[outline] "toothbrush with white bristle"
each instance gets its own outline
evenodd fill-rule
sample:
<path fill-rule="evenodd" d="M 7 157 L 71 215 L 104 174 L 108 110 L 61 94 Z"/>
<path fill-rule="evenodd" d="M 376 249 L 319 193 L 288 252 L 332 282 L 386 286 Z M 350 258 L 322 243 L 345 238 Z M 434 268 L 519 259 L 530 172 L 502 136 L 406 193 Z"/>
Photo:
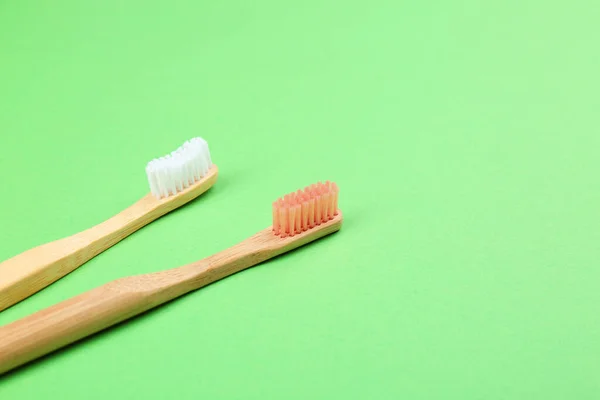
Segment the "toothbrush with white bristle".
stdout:
<path fill-rule="evenodd" d="M 151 193 L 147 195 L 131 206 L 108 220 L 80 233 L 33 248 L 0 263 L 0 312 L 35 293 L 71 272 L 89 260 L 134 232 L 165 214 L 185 204 L 208 190 L 216 182 L 218 170 L 212 163 L 207 142 L 199 136 L 186 142 L 179 148 L 168 155 L 151 161 L 145 166 Z"/>

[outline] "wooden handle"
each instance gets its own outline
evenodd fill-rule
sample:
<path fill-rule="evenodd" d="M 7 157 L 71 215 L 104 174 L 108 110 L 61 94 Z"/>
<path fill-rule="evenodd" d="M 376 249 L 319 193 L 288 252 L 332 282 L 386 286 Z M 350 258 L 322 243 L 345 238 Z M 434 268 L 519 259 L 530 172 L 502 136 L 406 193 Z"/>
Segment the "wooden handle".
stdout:
<path fill-rule="evenodd" d="M 153 200 L 146 197 L 116 216 L 97 226 L 72 236 L 42 245 L 26 251 L 10 259 L 0 263 L 0 311 L 35 293 L 64 276 L 135 231 L 150 222 L 146 205 Z"/>
<path fill-rule="evenodd" d="M 78 340 L 189 292 L 204 286 L 339 230 L 342 223 L 341 213 L 332 220 L 293 237 L 281 238 L 274 235 L 271 228 L 261 231 L 244 241 L 226 250 L 197 262 L 171 270 L 125 278 L 111 282 L 105 285 L 0 328 L 0 374 Z"/>
<path fill-rule="evenodd" d="M 149 194 L 133 205 L 106 221 L 92 228 L 69 237 L 45 244 L 26 251 L 10 259 L 0 263 L 0 312 L 33 294 L 61 278 L 102 252 L 144 226 L 170 211 L 188 202 L 210 188 L 216 180 L 218 172 L 217 165 L 213 165 L 205 177 L 180 193 L 166 198 L 158 199 Z"/>
<path fill-rule="evenodd" d="M 265 249 L 248 251 L 243 241 L 230 249 L 189 265 L 165 271 L 119 279 L 4 326 L 0 328 L 0 374 L 53 351 L 180 296 L 192 290 L 197 289 L 262 261 L 274 254 Z"/>
<path fill-rule="evenodd" d="M 160 275 L 151 275 L 144 277 L 148 282 L 157 281 L 154 290 L 151 286 L 147 291 L 140 288 L 140 277 L 132 277 L 114 281 L 0 328 L 0 374 L 15 367 L 115 324 L 147 310 L 167 300 L 169 295 L 160 289 Z"/>

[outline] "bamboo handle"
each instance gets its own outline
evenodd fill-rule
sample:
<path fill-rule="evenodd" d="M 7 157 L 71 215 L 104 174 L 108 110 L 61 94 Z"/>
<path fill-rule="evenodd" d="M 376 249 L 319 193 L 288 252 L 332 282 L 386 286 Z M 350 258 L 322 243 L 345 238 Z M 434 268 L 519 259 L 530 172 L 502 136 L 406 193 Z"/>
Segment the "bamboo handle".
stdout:
<path fill-rule="evenodd" d="M 276 254 L 274 251 L 267 251 L 265 246 L 261 249 L 254 248 L 249 249 L 245 241 L 225 251 L 218 253 L 203 260 L 175 269 L 154 273 L 123 278 L 109 283 L 4 326 L 0 328 L 0 374 L 76 341 L 114 325 L 193 290 L 202 287 L 260 262 Z"/>
<path fill-rule="evenodd" d="M 277 254 L 277 251 L 268 251 L 265 245 L 249 248 L 247 240 L 227 250 L 186 266 L 160 272 L 123 278 L 109 283 L 4 326 L 0 328 L 0 374 L 132 317 L 175 298 L 256 264 Z M 271 235 L 270 230 L 261 232 L 262 236 Z"/>
<path fill-rule="evenodd" d="M 124 211 L 108 220 L 92 228 L 69 237 L 51 242 L 28 250 L 10 259 L 0 263 L 0 311 L 7 308 L 33 294 L 66 275 L 89 260 L 148 223 L 155 219 L 149 217 L 148 204 L 154 200 L 146 197 Z"/>
<path fill-rule="evenodd" d="M 147 310 L 167 300 L 166 293 L 157 288 L 145 290 L 140 290 L 140 277 L 130 277 L 111 282 L 107 284 L 48 308 L 1 328 L 0 353 L 0 374 L 26 362 L 41 356 Z M 158 278 L 153 274 L 149 274 L 146 279 Z"/>

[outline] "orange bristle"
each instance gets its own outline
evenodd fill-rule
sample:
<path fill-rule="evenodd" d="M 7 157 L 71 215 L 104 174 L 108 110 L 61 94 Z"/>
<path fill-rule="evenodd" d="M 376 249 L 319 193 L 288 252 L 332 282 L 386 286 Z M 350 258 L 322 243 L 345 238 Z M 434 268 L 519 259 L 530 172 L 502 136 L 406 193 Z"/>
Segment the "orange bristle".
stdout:
<path fill-rule="evenodd" d="M 273 202 L 272 208 L 273 216 L 273 230 L 275 235 L 279 235 L 280 231 L 279 216 L 279 211 L 278 202 L 276 201 L 277 202 Z"/>
<path fill-rule="evenodd" d="M 323 202 L 322 219 L 323 223 L 329 220 L 328 210 L 330 201 L 330 195 L 328 190 L 327 189 L 323 195 L 322 194 Z"/>
<path fill-rule="evenodd" d="M 282 237 L 286 237 L 287 235 L 287 224 L 288 220 L 287 213 L 288 209 L 285 203 L 280 199 L 279 209 L 280 235 Z"/>
<path fill-rule="evenodd" d="M 338 186 L 334 183 L 332 183 L 332 189 L 334 194 L 333 205 L 333 209 L 334 213 L 333 214 L 334 216 L 338 214 L 338 196 L 339 190 Z"/>
<path fill-rule="evenodd" d="M 305 196 L 302 203 L 302 231 L 306 231 L 308 228 L 308 222 L 309 202 L 308 200 Z"/>
<path fill-rule="evenodd" d="M 338 213 L 337 207 L 339 190 L 336 184 L 326 180 L 325 183 L 319 182 L 285 195 L 272 204 L 273 210 L 273 233 L 278 236 L 282 237 L 293 236 L 313 228 L 334 218 Z"/>
<path fill-rule="evenodd" d="M 310 229 L 314 227 L 315 225 L 315 209 L 316 199 L 311 197 L 309 200 L 308 221 L 308 228 Z"/>
<path fill-rule="evenodd" d="M 294 236 L 295 232 L 295 220 L 296 222 L 295 214 L 296 210 L 294 205 L 290 204 L 288 204 L 289 220 L 289 224 L 288 226 L 289 230 L 288 232 L 290 236 Z"/>
<path fill-rule="evenodd" d="M 302 232 L 301 219 L 301 204 L 297 203 L 296 204 L 294 207 L 295 209 L 295 219 L 296 217 L 295 226 L 295 233 L 298 234 Z"/>
<path fill-rule="evenodd" d="M 322 221 L 321 222 L 322 208 L 322 200 L 321 196 L 319 192 L 316 192 L 315 199 L 315 221 L 316 225 L 320 225 Z"/>

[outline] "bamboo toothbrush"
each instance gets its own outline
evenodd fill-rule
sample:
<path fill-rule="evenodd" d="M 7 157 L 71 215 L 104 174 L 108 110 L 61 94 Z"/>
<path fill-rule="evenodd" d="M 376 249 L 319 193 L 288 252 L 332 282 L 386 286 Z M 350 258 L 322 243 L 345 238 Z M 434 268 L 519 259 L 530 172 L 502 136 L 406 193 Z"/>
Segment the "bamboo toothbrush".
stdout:
<path fill-rule="evenodd" d="M 167 156 L 150 161 L 146 168 L 151 193 L 120 213 L 100 224 L 72 236 L 51 242 L 31 249 L 0 263 L 0 312 L 33 294 L 66 275 L 89 260 L 149 223 L 195 198 L 210 188 L 217 180 L 218 168 L 212 164 L 207 141 L 198 137 L 187 142 Z"/>
<path fill-rule="evenodd" d="M 287 195 L 273 203 L 273 225 L 259 232 L 233 247 L 194 263 L 170 270 L 119 279 L 87 292 L 0 328 L 0 374 L 76 341 L 206 285 L 337 231 L 341 228 L 342 216 L 337 208 L 338 188 L 334 183 L 317 184 Z"/>

